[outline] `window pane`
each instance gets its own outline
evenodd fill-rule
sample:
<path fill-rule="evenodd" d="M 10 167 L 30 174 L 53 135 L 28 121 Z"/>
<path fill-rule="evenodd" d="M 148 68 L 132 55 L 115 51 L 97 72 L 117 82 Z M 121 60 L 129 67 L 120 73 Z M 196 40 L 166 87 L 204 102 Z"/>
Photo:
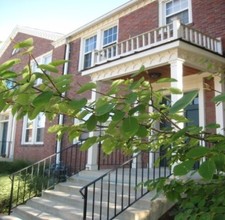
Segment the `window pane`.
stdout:
<path fill-rule="evenodd" d="M 90 38 L 85 40 L 85 53 L 93 51 L 95 48 L 96 50 L 96 42 L 97 36 L 96 35 Z"/>
<path fill-rule="evenodd" d="M 45 117 L 44 113 L 39 113 L 37 117 L 37 128 L 44 128 L 45 126 L 45 121 L 46 117 Z"/>
<path fill-rule="evenodd" d="M 25 140 L 25 142 L 29 143 L 33 142 L 32 141 L 33 130 L 31 129 L 26 129 Z"/>
<path fill-rule="evenodd" d="M 37 129 L 36 142 L 43 142 L 44 140 L 44 128 L 39 128 Z"/>
<path fill-rule="evenodd" d="M 87 68 L 91 66 L 91 58 L 92 54 L 90 52 L 89 54 L 85 54 L 84 59 L 84 68 Z"/>
<path fill-rule="evenodd" d="M 115 26 L 109 29 L 104 31 L 103 38 L 103 45 L 105 45 L 115 42 L 117 39 L 117 26 Z"/>

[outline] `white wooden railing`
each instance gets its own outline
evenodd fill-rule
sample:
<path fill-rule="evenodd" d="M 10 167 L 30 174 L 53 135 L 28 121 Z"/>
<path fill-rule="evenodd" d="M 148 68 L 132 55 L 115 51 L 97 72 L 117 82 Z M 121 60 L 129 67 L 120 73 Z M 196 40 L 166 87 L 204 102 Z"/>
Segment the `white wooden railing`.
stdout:
<path fill-rule="evenodd" d="M 186 41 L 204 48 L 219 54 L 222 54 L 222 44 L 220 39 L 213 38 L 199 31 L 189 27 L 183 24 L 181 24 L 179 20 L 175 20 L 170 24 L 158 28 L 141 34 L 136 36 L 104 48 L 100 50 L 93 51 L 92 56 L 92 66 L 103 63 L 108 61 L 117 59 L 128 55 L 137 52 L 152 48 L 159 45 L 178 39 L 182 39 Z"/>

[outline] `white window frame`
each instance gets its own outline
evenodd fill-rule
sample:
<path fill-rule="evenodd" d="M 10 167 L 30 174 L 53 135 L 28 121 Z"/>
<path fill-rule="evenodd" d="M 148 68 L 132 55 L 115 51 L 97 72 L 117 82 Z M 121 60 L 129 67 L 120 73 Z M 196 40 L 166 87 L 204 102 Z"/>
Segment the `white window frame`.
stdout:
<path fill-rule="evenodd" d="M 27 114 L 25 117 L 24 115 L 23 123 L 22 140 L 22 144 L 29 145 L 40 145 L 44 143 L 44 135 L 43 137 L 43 141 L 37 141 L 37 137 L 38 129 L 45 129 L 46 119 L 44 113 L 40 113 L 38 114 L 43 114 L 44 118 L 43 126 L 38 126 L 38 115 L 34 120 L 30 120 L 31 124 L 31 128 L 28 127 L 28 119 L 29 121 Z M 26 141 L 27 130 L 32 130 L 31 141 Z"/>
<path fill-rule="evenodd" d="M 84 39 L 83 50 L 83 68 L 88 68 L 92 66 L 93 61 L 92 52 L 96 50 L 97 48 L 97 42 L 98 38 L 97 34 L 93 34 L 93 35 L 88 37 Z M 87 51 L 84 50 L 86 50 L 85 46 L 86 48 L 86 44 L 87 40 L 88 40 L 92 38 L 93 38 L 96 37 L 95 48 L 93 48 Z M 90 66 L 85 67 L 85 56 L 88 54 L 92 55 L 91 56 L 91 62 Z"/>
<path fill-rule="evenodd" d="M 48 53 L 42 55 L 34 59 L 36 60 L 38 64 L 47 64 L 51 62 L 52 60 L 52 52 L 48 52 Z M 31 68 L 32 72 L 37 72 L 42 73 L 42 72 L 37 66 L 36 62 L 33 60 L 31 60 Z M 41 84 L 42 84 L 42 79 L 38 78 L 35 82 L 35 86 L 37 86 Z M 47 59 L 49 58 L 49 60 L 45 60 Z M 47 73 L 49 74 L 48 71 Z"/>
<path fill-rule="evenodd" d="M 95 51 L 103 49 L 103 47 L 105 47 L 109 46 L 118 42 L 118 38 L 119 28 L 118 22 L 114 22 L 101 29 L 99 29 L 94 32 L 93 32 L 82 38 L 81 39 L 80 55 L 79 60 L 80 60 L 79 65 L 79 71 L 85 70 L 84 65 L 85 48 L 86 40 L 96 35 L 96 48 L 93 50 Z M 104 35 L 104 32 L 116 26 L 117 26 L 117 37 L 116 41 L 114 41 L 108 44 L 104 45 L 103 39 Z M 94 57 L 91 58 L 94 59 Z"/>
<path fill-rule="evenodd" d="M 166 17 L 167 19 L 166 12 L 166 4 L 173 1 L 174 0 L 159 0 L 159 26 L 163 26 L 166 25 Z M 192 13 L 192 0 L 188 0 L 188 8 L 187 6 L 189 20 L 187 24 L 189 24 L 193 22 Z M 182 12 L 182 11 L 183 10 L 179 11 Z M 184 10 L 186 10 L 185 8 Z M 179 13 L 178 11 L 177 13 Z"/>
<path fill-rule="evenodd" d="M 102 31 L 102 37 L 101 35 L 102 41 L 102 48 L 105 47 L 109 46 L 118 42 L 118 25 L 116 24 L 114 25 L 113 25 L 109 27 L 108 27 Z M 106 44 L 104 44 L 104 34 L 105 32 L 110 30 L 111 29 L 116 27 L 117 29 L 116 38 L 117 39 Z"/>

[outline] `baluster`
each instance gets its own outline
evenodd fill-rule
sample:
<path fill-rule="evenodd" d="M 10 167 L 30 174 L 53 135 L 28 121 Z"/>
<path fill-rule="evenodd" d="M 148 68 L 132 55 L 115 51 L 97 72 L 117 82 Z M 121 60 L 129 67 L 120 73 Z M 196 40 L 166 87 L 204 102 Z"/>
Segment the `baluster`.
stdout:
<path fill-rule="evenodd" d="M 131 51 L 134 50 L 134 39 L 130 39 L 131 43 Z"/>
<path fill-rule="evenodd" d="M 148 35 L 148 45 L 152 44 L 151 43 L 151 32 L 149 32 Z"/>
<path fill-rule="evenodd" d="M 140 38 L 138 37 L 136 37 L 136 48 L 134 49 L 139 49 L 140 45 L 141 45 L 139 41 Z"/>
<path fill-rule="evenodd" d="M 129 50 L 129 41 L 130 40 L 126 41 L 126 50 L 124 51 L 128 52 Z"/>
<path fill-rule="evenodd" d="M 143 34 L 142 37 L 142 46 L 144 47 L 146 43 L 146 38 L 145 40 L 146 35 L 145 37 L 146 34 Z"/>

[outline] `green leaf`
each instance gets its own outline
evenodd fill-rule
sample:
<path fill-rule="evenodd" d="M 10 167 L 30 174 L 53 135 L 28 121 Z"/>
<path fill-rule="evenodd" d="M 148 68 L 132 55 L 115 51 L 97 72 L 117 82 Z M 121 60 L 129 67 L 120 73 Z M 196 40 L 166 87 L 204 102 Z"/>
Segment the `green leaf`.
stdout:
<path fill-rule="evenodd" d="M 166 78 L 162 78 L 156 81 L 156 83 L 166 83 L 177 82 L 177 80 L 173 78 L 168 78 L 164 77 Z"/>
<path fill-rule="evenodd" d="M 11 59 L 13 60 L 9 60 L 0 65 L 0 72 L 3 72 L 1 71 L 7 70 L 14 66 L 14 65 L 19 63 L 22 61 L 19 59 Z"/>
<path fill-rule="evenodd" d="M 114 150 L 116 147 L 116 141 L 114 139 L 110 138 L 106 138 L 103 142 L 102 144 L 102 148 L 103 152 L 107 154 L 111 154 Z"/>
<path fill-rule="evenodd" d="M 45 71 L 54 72 L 54 73 L 58 73 L 58 69 L 54 66 L 49 64 L 42 64 L 38 65 L 39 68 Z"/>
<path fill-rule="evenodd" d="M 8 79 L 15 78 L 17 77 L 17 73 L 16 73 L 12 71 L 5 71 L 1 73 L 0 74 L 0 78 L 4 79 Z"/>
<path fill-rule="evenodd" d="M 142 113 L 146 110 L 146 106 L 142 104 L 135 106 L 134 108 L 130 109 L 129 114 L 130 115 L 132 115 L 136 113 L 137 112 L 141 112 Z"/>
<path fill-rule="evenodd" d="M 109 113 L 106 113 L 106 114 L 99 116 L 97 116 L 97 121 L 101 122 L 102 123 L 106 122 L 107 121 L 109 117 Z"/>
<path fill-rule="evenodd" d="M 206 156 L 210 151 L 208 148 L 204 147 L 197 147 L 192 149 L 188 152 L 187 152 L 186 156 L 189 158 L 196 158 L 196 159 Z"/>
<path fill-rule="evenodd" d="M 14 45 L 14 48 L 16 49 L 19 48 L 17 49 L 22 48 L 29 47 L 33 45 L 33 39 L 31 38 L 29 38 L 25 40 Z"/>
<path fill-rule="evenodd" d="M 198 171 L 201 176 L 205 179 L 207 180 L 211 180 L 216 170 L 216 166 L 213 160 L 211 159 L 209 159 L 205 161 L 200 165 L 200 167 Z"/>
<path fill-rule="evenodd" d="M 195 162 L 194 160 L 187 160 L 189 161 L 185 161 L 175 166 L 173 172 L 174 170 L 174 175 L 179 176 L 185 175 L 192 170 Z"/>
<path fill-rule="evenodd" d="M 85 107 L 87 103 L 87 99 L 85 98 L 81 98 L 83 99 L 74 100 L 70 102 L 69 101 L 69 106 L 70 106 L 75 110 L 80 110 Z"/>
<path fill-rule="evenodd" d="M 70 61 L 67 60 L 55 60 L 50 63 L 49 64 L 53 66 L 59 66 L 64 64 Z"/>
<path fill-rule="evenodd" d="M 91 91 L 92 89 L 96 89 L 96 84 L 92 82 L 88 83 L 87 83 L 80 87 L 80 88 L 77 92 L 77 94 L 79 94 L 83 93 L 87 91 Z"/>
<path fill-rule="evenodd" d="M 207 127 L 204 128 L 209 129 L 215 129 L 220 128 L 220 125 L 215 123 L 211 123 L 205 126 Z"/>
<path fill-rule="evenodd" d="M 177 88 L 171 88 L 173 87 L 169 88 L 169 90 L 171 93 L 172 94 L 182 94 L 182 91 L 181 90 Z"/>
<path fill-rule="evenodd" d="M 137 136 L 143 138 L 147 136 L 149 132 L 148 131 L 145 126 L 139 126 L 139 128 L 136 134 Z"/>
<path fill-rule="evenodd" d="M 115 121 L 119 121 L 123 119 L 125 115 L 125 112 L 124 112 L 120 110 L 114 110 L 114 115 L 112 116 L 112 120 Z"/>
<path fill-rule="evenodd" d="M 138 131 L 139 127 L 139 125 L 137 119 L 133 117 L 127 117 L 129 118 L 125 118 L 122 124 L 122 129 L 123 133 L 127 136 L 132 136 Z"/>
<path fill-rule="evenodd" d="M 125 96 L 125 102 L 129 104 L 133 104 L 137 99 L 138 95 L 137 97 L 137 93 L 131 93 Z"/>
<path fill-rule="evenodd" d="M 98 99 L 98 101 L 96 103 L 96 116 L 98 116 L 105 115 L 105 114 L 110 112 L 113 109 L 114 105 L 113 103 L 110 103 L 106 100 L 102 99 Z"/>
<path fill-rule="evenodd" d="M 184 96 L 175 103 L 172 106 L 169 111 L 172 114 L 177 113 L 179 110 L 183 109 L 191 103 L 198 94 L 198 91 L 194 91 L 184 94 Z"/>
<path fill-rule="evenodd" d="M 33 105 L 37 107 L 38 106 L 43 106 L 47 104 L 49 104 L 49 102 L 53 95 L 53 93 L 49 91 L 45 92 L 44 92 L 37 96 L 33 101 Z"/>
<path fill-rule="evenodd" d="M 94 115 L 93 115 L 87 120 L 86 124 L 88 131 L 92 131 L 96 128 L 97 122 L 96 116 Z"/>
<path fill-rule="evenodd" d="M 16 100 L 16 102 L 22 105 L 28 105 L 29 103 L 30 98 L 30 94 L 19 94 Z"/>
<path fill-rule="evenodd" d="M 223 93 L 214 97 L 213 98 L 212 100 L 216 103 L 220 102 L 224 102 L 225 100 L 225 93 Z"/>
<path fill-rule="evenodd" d="M 82 145 L 80 149 L 80 150 L 85 151 L 83 150 L 88 150 L 91 146 L 95 144 L 97 140 L 97 137 L 89 137 Z"/>

